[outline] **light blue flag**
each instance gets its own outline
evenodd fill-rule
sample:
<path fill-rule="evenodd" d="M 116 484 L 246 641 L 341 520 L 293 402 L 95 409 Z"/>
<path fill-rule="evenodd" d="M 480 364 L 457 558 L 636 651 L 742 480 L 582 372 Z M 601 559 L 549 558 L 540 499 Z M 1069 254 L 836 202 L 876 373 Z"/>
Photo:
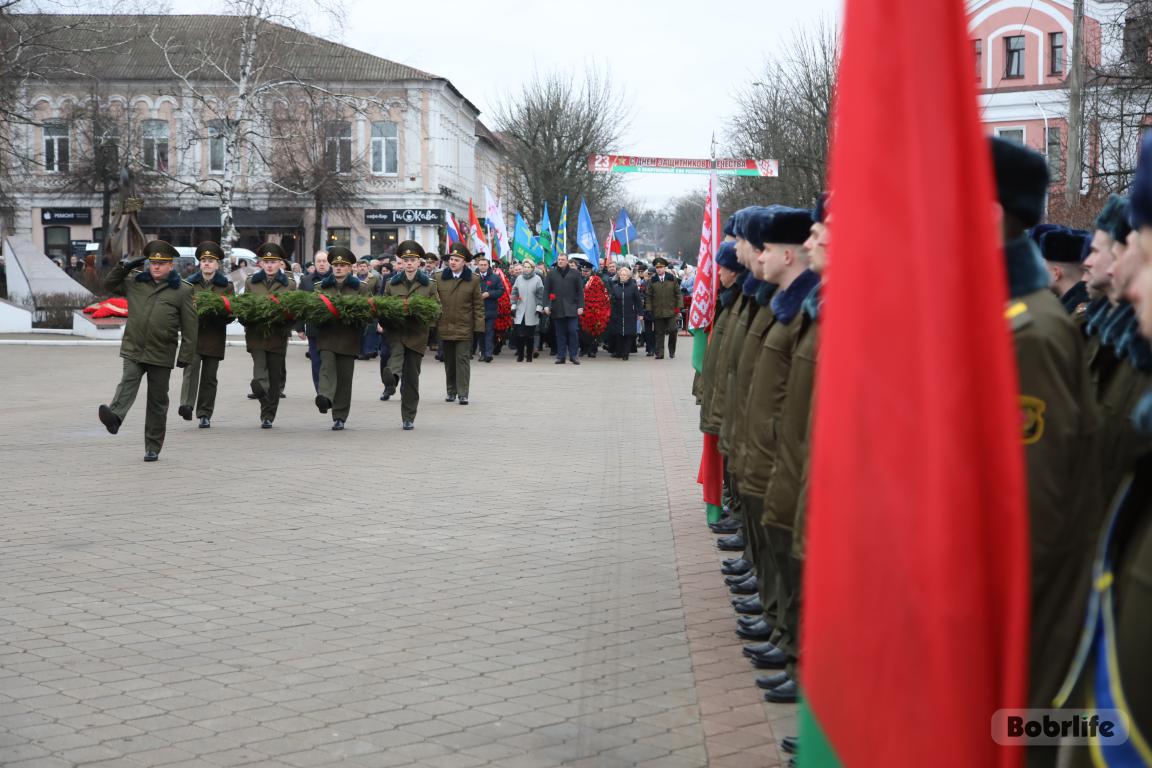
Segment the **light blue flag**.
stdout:
<path fill-rule="evenodd" d="M 544 257 L 547 261 L 548 266 L 552 266 L 555 262 L 552 231 L 547 201 L 543 202 L 543 211 L 542 218 L 537 227 L 539 234 L 538 239 L 543 251 Z"/>
<path fill-rule="evenodd" d="M 578 220 L 577 243 L 580 249 L 589 259 L 594 269 L 598 269 L 600 262 L 600 249 L 585 201 L 581 197 L 581 205 Z"/>
<path fill-rule="evenodd" d="M 532 258 L 534 262 L 539 264 L 544 254 L 543 249 L 532 234 L 521 214 L 517 211 L 513 233 L 512 258 L 520 262 L 527 257 Z"/>
<path fill-rule="evenodd" d="M 567 219 L 568 215 L 567 206 L 567 195 L 564 196 L 557 232 L 555 253 L 567 253 Z"/>

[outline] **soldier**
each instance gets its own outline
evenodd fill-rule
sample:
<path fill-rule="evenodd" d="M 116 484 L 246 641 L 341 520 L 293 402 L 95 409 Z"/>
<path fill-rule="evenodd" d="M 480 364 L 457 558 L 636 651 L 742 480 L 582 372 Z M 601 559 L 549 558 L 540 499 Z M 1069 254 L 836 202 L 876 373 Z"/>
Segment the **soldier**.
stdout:
<path fill-rule="evenodd" d="M 1002 223 L 1009 295 L 1006 317 L 1012 329 L 1019 381 L 1022 443 L 1025 451 L 1030 527 L 1031 581 L 1031 629 L 1029 708 L 1049 707 L 1072 657 L 1084 595 L 1080 587 L 1091 542 L 1098 525 L 1101 504 L 1096 463 L 1097 416 L 1080 333 L 1049 288 L 1050 279 L 1034 244 L 1024 231 L 1039 222 L 1044 210 L 1049 178 L 1045 157 L 1028 148 L 993 136 L 990 140 L 999 202 L 1003 212 Z M 1055 749 L 1031 748 L 1027 759 L 1030 765 L 1051 764 Z"/>
<path fill-rule="evenodd" d="M 146 244 L 143 257 L 119 264 L 107 274 L 104 287 L 111 294 L 126 296 L 129 312 L 120 350 L 123 366 L 122 376 L 111 405 L 99 405 L 98 416 L 109 433 L 116 434 L 135 400 L 142 377 L 147 377 L 144 462 L 156 462 L 165 438 L 170 379 L 173 362 L 182 369 L 191 362 L 195 353 L 198 325 L 191 286 L 181 281 L 173 266 L 178 252 L 167 242 L 156 240 Z M 139 269 L 146 259 L 148 263 L 147 271 Z M 177 332 L 181 339 L 177 352 Z"/>
<path fill-rule="evenodd" d="M 356 278 L 366 287 L 367 295 L 375 295 L 382 292 L 383 277 L 375 271 L 374 260 L 376 265 L 380 263 L 365 255 L 354 266 Z M 373 322 L 367 324 L 363 330 L 359 359 L 367 360 L 376 358 L 381 352 L 381 335 L 377 328 L 377 323 Z"/>
<path fill-rule="evenodd" d="M 194 405 L 200 428 L 210 428 L 217 391 L 217 372 L 220 361 L 224 359 L 226 347 L 226 329 L 230 317 L 209 317 L 200 318 L 196 353 L 190 365 L 184 369 L 179 413 L 186 420 L 192 420 Z M 192 286 L 194 291 L 207 291 L 224 296 L 234 295 L 233 283 L 218 269 L 224 257 L 223 250 L 216 242 L 206 241 L 197 246 L 196 254 L 200 264 L 200 270 L 190 275 L 187 282 Z"/>
<path fill-rule="evenodd" d="M 314 402 L 321 414 L 327 413 L 331 408 L 333 424 L 331 430 L 343 431 L 350 410 L 353 377 L 356 359 L 359 354 L 363 328 L 334 319 L 319 326 L 317 345 L 321 359 L 319 389 Z M 315 292 L 328 297 L 367 295 L 367 286 L 351 273 L 356 261 L 354 254 L 346 247 L 336 246 L 329 249 L 329 259 L 332 269 L 330 274 L 315 287 Z"/>
<path fill-rule="evenodd" d="M 771 568 L 771 579 L 764 580 L 775 587 L 775 600 L 762 589 L 760 598 L 765 606 L 775 602 L 774 616 L 766 617 L 763 629 L 771 628 L 771 641 L 746 647 L 744 652 L 758 667 L 782 667 L 795 660 L 800 640 L 796 633 L 796 605 L 798 578 L 789 561 L 792 545 L 792 519 L 788 516 L 775 517 L 765 506 L 764 496 L 780 449 L 780 426 L 792 360 L 802 323 L 798 321 L 802 304 L 820 279 L 808 267 L 809 256 L 803 246 L 810 234 L 813 213 L 808 209 L 774 208 L 771 217 L 749 235 L 765 281 L 778 286 L 770 301 L 772 318 L 765 330 L 748 397 L 746 434 L 743 444 L 741 495 L 747 518 L 759 521 L 757 567 Z M 780 689 L 778 702 L 795 701 L 795 687 Z"/>
<path fill-rule="evenodd" d="M 1106 744 L 1097 742 L 1088 747 L 1068 747 L 1066 766 L 1121 765 L 1150 765 L 1148 746 L 1152 741 L 1152 666 L 1148 650 L 1152 645 L 1152 627 L 1148 610 L 1152 597 L 1152 451 L 1146 451 L 1131 464 L 1105 524 L 1091 574 L 1095 592 L 1088 606 L 1079 651 L 1056 703 L 1061 707 L 1071 698 L 1071 706 L 1121 710 L 1128 720 L 1127 738 Z M 1127 295 L 1138 308 L 1136 325 L 1145 346 L 1152 337 L 1152 142 L 1143 144 L 1132 188 L 1131 220 L 1136 229 L 1128 238 L 1128 248 L 1138 252 L 1137 274 Z M 1145 390 L 1132 413 L 1132 421 L 1146 438 L 1152 440 L 1152 391 Z"/>
<path fill-rule="evenodd" d="M 390 380 L 385 389 L 385 400 L 395 392 L 399 382 L 401 389 L 401 406 L 402 426 L 403 430 L 413 430 L 419 399 L 419 380 L 422 362 L 428 340 L 428 326 L 421 323 L 414 317 L 408 317 L 404 329 L 386 329 L 391 352 L 388 365 Z M 419 243 L 409 240 L 401 243 L 397 248 L 397 256 L 402 268 L 386 283 L 384 295 L 405 298 L 420 296 L 440 302 L 431 278 L 419 268 L 426 252 Z"/>
<path fill-rule="evenodd" d="M 279 323 L 245 327 L 246 347 L 253 360 L 253 377 L 250 386 L 261 405 L 261 428 L 269 429 L 273 426 L 286 377 L 286 356 L 288 341 L 292 326 L 291 320 Z M 295 282 L 282 268 L 286 261 L 286 254 L 280 245 L 273 243 L 262 243 L 255 252 L 261 269 L 245 280 L 245 292 L 257 295 L 274 295 L 295 290 Z"/>
<path fill-rule="evenodd" d="M 1090 252 L 1091 241 L 1087 231 L 1061 228 L 1046 232 L 1040 239 L 1039 245 L 1051 279 L 1051 289 L 1059 298 L 1066 311 L 1078 322 L 1084 317 L 1089 300 L 1087 287 L 1084 281 L 1085 273 L 1083 262 Z"/>
<path fill-rule="evenodd" d="M 318 391 L 319 385 L 320 355 L 316 346 L 317 336 L 317 329 L 315 325 L 300 320 L 295 327 L 300 340 L 306 340 L 308 344 L 308 351 L 307 356 L 310 362 L 314 391 Z M 319 250 L 314 255 L 314 264 L 312 269 L 302 277 L 298 284 L 298 290 L 313 293 L 316 285 L 330 274 L 331 268 L 326 250 Z"/>
<path fill-rule="evenodd" d="M 446 403 L 458 400 L 461 405 L 468 405 L 470 378 L 470 347 L 474 333 L 485 328 L 484 314 L 485 310 L 480 281 L 467 265 L 473 259 L 470 251 L 462 243 L 455 243 L 449 249 L 448 264 L 436 281 L 437 296 L 443 308 L 437 329 L 446 377 Z"/>
<path fill-rule="evenodd" d="M 655 274 L 649 282 L 645 298 L 645 308 L 652 316 L 654 325 L 655 343 L 655 359 L 664 359 L 665 337 L 667 340 L 669 358 L 675 358 L 677 334 L 676 319 L 682 309 L 683 303 L 678 279 L 668 272 L 668 260 L 658 255 L 653 261 Z"/>

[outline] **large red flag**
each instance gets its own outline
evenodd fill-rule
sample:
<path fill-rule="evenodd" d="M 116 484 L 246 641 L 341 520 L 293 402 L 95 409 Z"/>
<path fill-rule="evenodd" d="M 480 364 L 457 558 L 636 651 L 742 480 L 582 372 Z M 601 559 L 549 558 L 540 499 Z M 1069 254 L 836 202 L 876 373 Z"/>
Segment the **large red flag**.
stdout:
<path fill-rule="evenodd" d="M 1027 517 L 1015 370 L 1008 322 L 1005 318 L 1006 276 L 995 217 L 990 154 L 979 124 L 963 0 L 848 0 L 832 153 L 830 276 L 825 295 L 815 409 L 802 651 L 801 765 L 986 768 L 1018 765 L 1022 750 L 997 746 L 991 737 L 991 719 L 998 708 L 1023 706 L 1026 696 L 1028 625 Z M 878 39 L 904 42 L 880 47 Z"/>

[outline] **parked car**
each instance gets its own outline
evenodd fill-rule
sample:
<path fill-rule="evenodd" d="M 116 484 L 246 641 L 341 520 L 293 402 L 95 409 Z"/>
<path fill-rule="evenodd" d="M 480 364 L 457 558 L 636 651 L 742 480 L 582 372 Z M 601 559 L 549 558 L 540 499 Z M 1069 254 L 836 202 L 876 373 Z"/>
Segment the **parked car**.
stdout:
<path fill-rule="evenodd" d="M 186 277 L 198 269 L 198 262 L 195 256 L 195 247 L 177 246 L 176 249 L 180 256 L 175 265 L 181 276 Z M 238 264 L 242 260 L 247 262 L 247 266 L 255 268 L 257 261 L 256 253 L 244 248 L 233 247 L 232 252 L 232 262 Z M 230 266 L 221 264 L 221 268 L 226 272 L 230 271 Z"/>

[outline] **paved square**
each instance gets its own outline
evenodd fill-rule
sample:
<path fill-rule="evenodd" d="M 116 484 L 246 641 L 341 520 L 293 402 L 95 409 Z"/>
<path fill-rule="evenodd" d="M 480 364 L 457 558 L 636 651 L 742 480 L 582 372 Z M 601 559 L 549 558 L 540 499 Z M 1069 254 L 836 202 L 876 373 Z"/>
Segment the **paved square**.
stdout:
<path fill-rule="evenodd" d="M 290 347 L 287 393 L 273 430 L 260 430 L 257 404 L 244 398 L 251 367 L 243 348 L 228 347 L 213 427 L 202 431 L 170 409 L 167 440 L 158 464 L 143 464 L 142 396 L 116 437 L 104 432 L 95 407 L 110 400 L 120 371 L 116 346 L 0 347 L 0 523 L 0 765 L 10 768 L 190 766 L 426 766 L 430 768 L 586 766 L 773 766 L 781 763 L 774 742 L 792 728 L 792 708 L 763 704 L 744 661 L 694 480 L 699 447 L 687 338 L 679 360 L 590 360 L 576 367 L 515 363 L 507 351 L 492 364 L 473 364 L 471 406 L 443 403 L 443 368 L 427 356 L 415 432 L 401 432 L 398 399 L 381 403 L 377 362 L 358 362 L 349 428 L 337 434 L 316 410 L 303 347 Z"/>

